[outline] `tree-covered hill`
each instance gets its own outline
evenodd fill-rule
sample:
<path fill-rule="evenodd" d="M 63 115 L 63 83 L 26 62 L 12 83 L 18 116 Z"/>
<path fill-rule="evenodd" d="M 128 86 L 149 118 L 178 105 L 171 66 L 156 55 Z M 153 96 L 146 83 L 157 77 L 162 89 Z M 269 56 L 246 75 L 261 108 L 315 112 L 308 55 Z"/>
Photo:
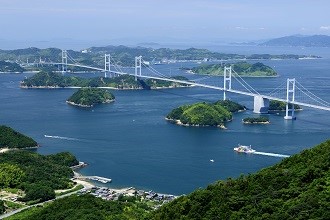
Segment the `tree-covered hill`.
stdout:
<path fill-rule="evenodd" d="M 51 199 L 55 197 L 54 189 L 65 189 L 73 186 L 73 182 L 69 179 L 73 177 L 73 171 L 68 167 L 79 164 L 77 160 L 72 154 L 65 152 L 46 156 L 27 151 L 10 151 L 5 153 L 0 154 L 0 189 L 5 188 L 17 188 L 25 191 L 25 197 L 21 198 L 22 201 L 43 201 Z"/>
<path fill-rule="evenodd" d="M 204 102 L 202 103 L 198 103 L 190 105 L 184 105 L 174 109 L 166 116 L 166 119 L 174 122 L 178 124 L 181 124 L 189 126 L 217 126 L 221 127 L 225 124 L 223 123 L 232 119 L 232 112 L 236 112 L 240 110 L 244 110 L 244 106 L 240 106 L 239 104 L 228 101 L 217 101 L 219 102 L 209 104 Z"/>
<path fill-rule="evenodd" d="M 110 78 L 99 77 L 89 78 L 84 78 L 73 76 L 66 76 L 59 73 L 42 71 L 33 75 L 33 76 L 23 80 L 20 86 L 23 88 L 53 88 L 76 87 L 110 87 L 116 89 L 138 89 L 169 88 L 173 88 L 177 87 L 188 86 L 186 84 L 171 82 L 164 81 L 160 80 L 153 80 L 149 79 L 145 81 L 141 80 L 135 80 L 134 76 L 126 75 L 122 75 Z M 189 80 L 186 77 L 178 76 L 177 76 L 171 78 L 176 79 L 187 81 Z"/>
<path fill-rule="evenodd" d="M 195 191 L 187 196 L 183 196 L 164 206 L 150 215 L 150 219 L 259 219 L 328 219 L 330 215 L 330 211 L 329 207 L 330 201 L 330 140 L 329 140 L 313 148 L 292 156 L 271 167 L 263 169 L 255 174 L 243 175 L 236 179 L 228 179 L 224 181 L 219 181 L 210 185 L 205 189 L 200 189 Z"/>
<path fill-rule="evenodd" d="M 11 62 L 1 61 L 0 59 L 0 72 L 13 72 L 17 73 L 18 72 L 22 72 L 26 70 L 19 65 L 19 64 Z"/>
<path fill-rule="evenodd" d="M 269 111 L 285 111 L 286 109 L 286 103 L 281 101 L 273 100 L 271 100 L 269 104 Z M 296 110 L 300 110 L 302 109 L 299 105 L 295 104 L 294 105 L 294 109 Z M 292 104 L 289 103 L 289 109 L 293 108 L 292 107 Z"/>
<path fill-rule="evenodd" d="M 31 138 L 20 133 L 9 127 L 2 125 L 0 125 L 0 148 L 27 148 L 34 147 L 38 146 L 37 142 L 35 141 Z"/>
<path fill-rule="evenodd" d="M 259 62 L 252 64 L 251 64 L 247 62 L 236 62 L 238 63 L 231 64 L 232 68 L 238 75 L 243 76 L 253 76 L 257 77 L 268 76 L 277 76 L 277 73 L 270 67 Z M 224 64 L 211 64 L 207 65 L 201 65 L 197 67 L 192 67 L 191 71 L 196 74 L 218 75 L 223 75 L 224 73 Z"/>
<path fill-rule="evenodd" d="M 324 35 L 314 35 L 310 36 L 298 35 L 294 35 L 292 36 L 288 36 L 272 39 L 261 44 L 259 45 L 266 46 L 294 46 L 313 47 L 330 47 L 330 36 Z"/>
<path fill-rule="evenodd" d="M 67 101 L 67 103 L 83 107 L 92 107 L 97 104 L 108 103 L 113 102 L 115 98 L 114 95 L 107 90 L 106 89 L 94 88 L 81 88 L 72 95 Z"/>

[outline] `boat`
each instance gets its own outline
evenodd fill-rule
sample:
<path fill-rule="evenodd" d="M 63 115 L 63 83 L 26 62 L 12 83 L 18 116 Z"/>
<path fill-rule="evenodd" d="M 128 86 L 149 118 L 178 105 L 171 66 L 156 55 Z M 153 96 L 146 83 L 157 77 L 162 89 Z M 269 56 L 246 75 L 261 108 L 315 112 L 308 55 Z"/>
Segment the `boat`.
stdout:
<path fill-rule="evenodd" d="M 210 162 L 214 162 L 214 160 L 212 159 L 210 159 Z"/>
<path fill-rule="evenodd" d="M 254 153 L 256 151 L 252 149 L 250 144 L 250 146 L 240 145 L 238 145 L 238 147 L 236 147 L 235 146 L 234 151 L 241 153 L 248 153 L 246 154 L 250 153 Z"/>

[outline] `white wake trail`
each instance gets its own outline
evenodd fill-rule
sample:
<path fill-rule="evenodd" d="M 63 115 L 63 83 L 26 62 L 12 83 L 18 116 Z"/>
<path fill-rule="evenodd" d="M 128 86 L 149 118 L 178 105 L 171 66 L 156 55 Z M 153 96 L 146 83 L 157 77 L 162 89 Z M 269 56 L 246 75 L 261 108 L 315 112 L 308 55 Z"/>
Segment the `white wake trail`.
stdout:
<path fill-rule="evenodd" d="M 58 136 L 44 135 L 44 137 L 48 138 L 61 139 L 66 140 L 79 141 L 79 139 L 75 138 L 66 137 Z"/>
<path fill-rule="evenodd" d="M 281 157 L 286 158 L 291 156 L 289 155 L 277 154 L 273 153 L 261 152 L 256 151 L 251 154 L 254 154 L 262 155 L 269 156 L 277 157 Z"/>

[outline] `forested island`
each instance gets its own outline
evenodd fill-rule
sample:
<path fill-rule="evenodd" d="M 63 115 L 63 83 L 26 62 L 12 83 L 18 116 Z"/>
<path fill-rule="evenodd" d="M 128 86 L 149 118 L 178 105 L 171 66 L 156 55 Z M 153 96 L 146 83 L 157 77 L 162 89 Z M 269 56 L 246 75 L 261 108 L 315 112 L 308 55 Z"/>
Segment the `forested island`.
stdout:
<path fill-rule="evenodd" d="M 245 118 L 242 120 L 244 124 L 269 124 L 270 122 L 268 118 L 263 116 L 259 117 L 249 117 Z"/>
<path fill-rule="evenodd" d="M 220 180 L 208 186 L 204 189 L 200 188 L 189 194 L 181 196 L 175 200 L 162 206 L 155 210 L 151 210 L 145 204 L 137 203 L 136 197 L 123 197 L 116 201 L 107 201 L 88 195 L 75 195 L 57 200 L 45 206 L 34 207 L 8 218 L 9 220 L 16 219 L 26 220 L 31 219 L 97 219 L 101 220 L 110 219 L 153 219 L 157 220 L 188 219 L 292 219 L 327 219 L 330 214 L 329 205 L 330 139 L 311 149 L 304 150 L 300 153 L 284 159 L 279 163 L 252 174 L 244 175 L 234 179 Z"/>
<path fill-rule="evenodd" d="M 179 125 L 190 126 L 214 126 L 224 128 L 224 122 L 230 121 L 232 118 L 232 113 L 245 110 L 245 107 L 243 106 L 228 100 L 223 101 L 218 101 L 214 103 L 207 103 L 203 102 L 190 105 L 184 105 L 174 109 L 166 116 L 166 119 Z"/>
<path fill-rule="evenodd" d="M 13 149 L 14 148 L 18 149 L 23 148 L 28 148 L 37 147 L 38 145 L 38 143 L 36 141 L 29 137 L 16 131 L 8 126 L 0 125 L 0 149 L 3 148 Z"/>
<path fill-rule="evenodd" d="M 269 111 L 285 111 L 286 109 L 286 103 L 281 101 L 274 100 L 270 100 L 269 105 Z M 294 109 L 297 110 L 302 110 L 302 109 L 299 105 L 295 104 L 294 105 Z M 290 102 L 288 106 L 289 108 L 290 109 L 292 108 L 292 104 Z"/>
<path fill-rule="evenodd" d="M 25 69 L 23 68 L 18 64 L 14 62 L 1 61 L 0 59 L 0 73 L 3 72 L 3 73 L 8 72 L 20 73 L 25 71 Z"/>
<path fill-rule="evenodd" d="M 159 80 L 149 79 L 145 81 L 141 80 L 135 80 L 134 76 L 126 75 L 122 75 L 110 78 L 100 77 L 89 78 L 85 78 L 73 76 L 65 76 L 59 73 L 51 72 L 46 72 L 42 71 L 20 82 L 20 88 L 54 88 L 77 87 L 106 87 L 116 89 L 147 89 L 168 88 L 185 87 L 190 86 L 182 83 L 170 82 Z M 188 81 L 187 77 L 178 76 L 170 78 L 186 81 Z"/>
<path fill-rule="evenodd" d="M 81 107 L 92 107 L 97 104 L 112 103 L 115 99 L 114 95 L 107 90 L 106 89 L 94 88 L 81 88 L 73 94 L 66 102 L 71 105 L 73 105 Z"/>
<path fill-rule="evenodd" d="M 251 64 L 247 62 L 239 62 L 231 64 L 232 70 L 240 76 L 249 77 L 273 77 L 277 76 L 277 73 L 270 67 L 259 62 L 252 64 Z M 211 64 L 207 65 L 202 65 L 189 69 L 188 67 L 187 71 L 195 74 L 216 75 L 223 75 L 224 73 L 224 67 L 229 65 L 227 64 Z"/>

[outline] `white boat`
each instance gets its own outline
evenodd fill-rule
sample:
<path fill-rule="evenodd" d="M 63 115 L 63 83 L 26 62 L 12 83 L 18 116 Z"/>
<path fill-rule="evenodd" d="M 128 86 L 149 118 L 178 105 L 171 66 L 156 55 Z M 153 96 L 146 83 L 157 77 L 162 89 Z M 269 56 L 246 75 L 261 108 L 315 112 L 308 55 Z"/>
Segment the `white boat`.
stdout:
<path fill-rule="evenodd" d="M 212 159 L 210 159 L 210 162 L 214 162 L 214 160 Z"/>
<path fill-rule="evenodd" d="M 248 153 L 246 154 L 250 153 L 254 153 L 256 151 L 252 149 L 251 146 L 239 145 L 239 146 L 234 148 L 234 151 L 241 153 Z"/>

